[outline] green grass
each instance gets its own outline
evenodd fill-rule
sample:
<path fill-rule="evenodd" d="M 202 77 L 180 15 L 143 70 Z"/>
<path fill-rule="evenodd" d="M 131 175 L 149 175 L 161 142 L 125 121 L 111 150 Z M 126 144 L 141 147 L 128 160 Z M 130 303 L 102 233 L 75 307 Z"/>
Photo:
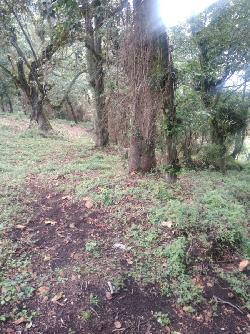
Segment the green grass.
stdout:
<path fill-rule="evenodd" d="M 194 284 L 193 279 L 196 275 L 206 275 L 202 268 L 207 264 L 230 285 L 233 291 L 246 303 L 246 274 L 232 272 L 227 276 L 219 266 L 218 257 L 228 252 L 243 258 L 249 258 L 249 244 L 247 220 L 249 213 L 250 185 L 250 169 L 246 164 L 243 171 L 229 171 L 226 175 L 213 171 L 183 171 L 177 184 L 173 186 L 167 185 L 164 179 L 158 175 L 138 176 L 131 177 L 127 175 L 127 167 L 121 157 L 117 154 L 94 149 L 93 140 L 85 133 L 79 138 L 70 138 L 62 132 L 47 136 L 32 131 L 16 130 L 15 125 L 20 123 L 19 118 L 10 118 L 14 125 L 0 125 L 0 290 L 0 303 L 11 306 L 31 297 L 36 286 L 29 273 L 30 257 L 25 253 L 17 260 L 15 256 L 16 247 L 22 247 L 19 242 L 14 243 L 7 238 L 7 232 L 18 224 L 26 224 L 33 214 L 32 204 L 33 194 L 28 191 L 27 184 L 31 176 L 45 187 L 52 183 L 55 191 L 65 194 L 71 193 L 73 201 L 81 201 L 87 198 L 92 201 L 94 210 L 104 210 L 106 214 L 104 219 L 98 217 L 108 230 L 108 240 L 101 233 L 98 239 L 90 235 L 79 250 L 85 259 L 76 266 L 75 271 L 84 276 L 99 275 L 103 277 L 105 284 L 109 278 L 118 292 L 124 287 L 124 278 L 131 277 L 144 287 L 149 283 L 157 286 L 163 295 L 174 298 L 181 306 L 186 305 L 190 311 L 191 306 L 203 302 L 202 290 Z M 119 259 L 111 259 L 110 251 L 114 242 L 121 242 L 132 248 L 128 251 L 132 259 L 129 270 L 123 271 L 119 266 Z M 170 320 L 166 314 L 155 314 L 155 319 L 160 323 L 167 324 Z M 88 310 L 84 309 L 79 316 L 86 322 L 89 317 Z M 16 318 L 20 309 L 12 313 L 0 316 Z M 90 299 L 90 304 L 94 305 L 99 304 L 94 295 Z M 69 125 L 64 121 L 57 121 L 56 126 Z M 59 284 L 68 284 L 66 279 Z M 20 287 L 17 291 L 14 286 Z"/>

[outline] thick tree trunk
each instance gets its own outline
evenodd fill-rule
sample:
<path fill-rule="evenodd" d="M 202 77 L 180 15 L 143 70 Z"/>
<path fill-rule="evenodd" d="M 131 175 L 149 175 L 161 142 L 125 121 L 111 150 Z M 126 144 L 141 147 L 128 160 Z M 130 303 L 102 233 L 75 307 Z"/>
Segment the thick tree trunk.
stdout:
<path fill-rule="evenodd" d="M 165 73 L 165 77 L 162 79 L 161 86 L 163 94 L 163 122 L 164 134 L 166 143 L 167 163 L 167 179 L 170 183 L 174 183 L 177 179 L 177 175 L 180 169 L 177 148 L 177 121 L 176 117 L 175 94 L 175 82 L 176 80 L 171 51 L 169 44 L 169 40 L 166 31 L 162 30 L 159 40 L 159 46 L 161 57 L 160 59 L 162 72 Z"/>
<path fill-rule="evenodd" d="M 143 138 L 139 133 L 133 133 L 131 136 L 130 146 L 129 163 L 129 172 L 144 172 L 144 173 L 152 171 L 156 166 L 155 148 L 154 139 L 151 143 Z"/>
<path fill-rule="evenodd" d="M 31 127 L 35 124 L 41 131 L 46 132 L 53 130 L 44 110 L 43 109 L 43 98 L 38 96 L 40 95 L 39 94 L 35 87 L 33 86 L 31 90 L 31 100 L 32 112 L 30 122 L 31 120 L 30 125 Z"/>
<path fill-rule="evenodd" d="M 157 95 L 152 84 L 152 78 L 156 63 L 157 57 L 156 45 L 157 35 L 154 24 L 155 18 L 155 11 L 152 0 L 141 1 L 137 0 L 134 3 L 134 29 L 132 35 L 130 55 L 127 56 L 132 59 L 133 63 L 129 69 L 129 78 L 131 82 L 133 92 L 132 99 L 134 105 L 132 113 L 131 135 L 129 161 L 129 172 L 149 172 L 156 167 L 155 147 L 156 125 L 156 118 L 158 107 L 156 100 Z"/>

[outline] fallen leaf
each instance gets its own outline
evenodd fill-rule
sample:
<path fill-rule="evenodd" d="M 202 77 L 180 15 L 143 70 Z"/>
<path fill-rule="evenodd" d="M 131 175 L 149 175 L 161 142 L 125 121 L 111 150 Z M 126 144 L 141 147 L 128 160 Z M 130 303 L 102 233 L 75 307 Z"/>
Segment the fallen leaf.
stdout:
<path fill-rule="evenodd" d="M 50 261 L 51 257 L 50 255 L 45 255 L 44 257 L 44 261 Z"/>
<path fill-rule="evenodd" d="M 122 326 L 121 322 L 117 321 L 115 321 L 114 325 L 116 329 L 120 329 Z"/>
<path fill-rule="evenodd" d="M 240 262 L 239 266 L 239 270 L 242 271 L 246 270 L 249 265 L 250 265 L 250 261 L 248 260 L 244 260 Z"/>
<path fill-rule="evenodd" d="M 131 258 L 127 258 L 126 261 L 129 265 L 132 265 L 133 263 L 133 259 Z"/>
<path fill-rule="evenodd" d="M 54 304 L 55 303 L 64 297 L 64 296 L 63 292 L 60 292 L 56 294 L 51 300 Z"/>
<path fill-rule="evenodd" d="M 91 209 L 93 206 L 93 202 L 91 200 L 87 200 L 85 203 L 85 207 L 88 209 Z"/>
<path fill-rule="evenodd" d="M 106 292 L 106 296 L 107 300 L 111 300 L 112 298 L 112 294 L 110 292 Z"/>
<path fill-rule="evenodd" d="M 58 222 L 51 220 L 47 220 L 43 222 L 45 223 L 43 224 L 48 225 L 52 225 L 53 226 L 57 224 Z"/>
<path fill-rule="evenodd" d="M 20 318 L 15 321 L 14 322 L 15 325 L 19 325 L 27 321 L 25 317 L 22 317 Z"/>
<path fill-rule="evenodd" d="M 211 282 L 209 282 L 208 281 L 207 286 L 211 288 L 212 287 L 215 285 Z"/>
<path fill-rule="evenodd" d="M 192 278 L 192 281 L 195 286 L 200 289 L 204 289 L 204 284 L 202 280 L 199 276 Z"/>
<path fill-rule="evenodd" d="M 38 291 L 39 295 L 43 296 L 47 294 L 49 290 L 49 288 L 45 286 L 40 286 L 42 287 L 39 287 L 37 291 Z"/>
<path fill-rule="evenodd" d="M 18 224 L 17 226 L 16 224 L 16 229 L 23 230 L 27 227 L 24 225 L 22 225 Z"/>
<path fill-rule="evenodd" d="M 113 246 L 114 249 L 119 249 L 124 251 L 127 250 L 127 246 L 121 243 L 115 243 Z"/>
<path fill-rule="evenodd" d="M 169 221 L 164 221 L 160 224 L 164 227 L 172 228 L 171 227 L 173 226 L 173 222 Z"/>

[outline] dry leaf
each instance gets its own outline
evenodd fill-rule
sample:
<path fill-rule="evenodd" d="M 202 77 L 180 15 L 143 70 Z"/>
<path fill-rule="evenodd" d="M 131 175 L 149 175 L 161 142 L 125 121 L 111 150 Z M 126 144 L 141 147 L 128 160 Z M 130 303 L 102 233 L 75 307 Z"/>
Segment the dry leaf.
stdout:
<path fill-rule="evenodd" d="M 50 261 L 51 257 L 50 255 L 45 255 L 44 257 L 44 261 Z"/>
<path fill-rule="evenodd" d="M 192 281 L 195 286 L 200 289 L 204 289 L 204 284 L 202 280 L 199 276 L 192 278 Z"/>
<path fill-rule="evenodd" d="M 43 222 L 45 223 L 43 224 L 48 225 L 52 225 L 53 226 L 57 224 L 58 222 L 51 220 L 47 220 Z"/>
<path fill-rule="evenodd" d="M 208 282 L 207 284 L 207 288 L 208 287 L 212 288 L 214 285 L 214 283 L 212 282 Z"/>
<path fill-rule="evenodd" d="M 127 258 L 126 261 L 129 265 L 132 265 L 133 263 L 133 259 L 131 258 Z"/>
<path fill-rule="evenodd" d="M 55 303 L 64 297 L 64 296 L 63 292 L 60 292 L 56 294 L 51 300 L 54 304 Z"/>
<path fill-rule="evenodd" d="M 107 300 L 111 300 L 112 298 L 112 294 L 110 292 L 106 292 L 106 296 Z"/>
<path fill-rule="evenodd" d="M 172 228 L 171 227 L 173 226 L 173 222 L 169 221 L 164 221 L 160 224 L 164 227 Z"/>
<path fill-rule="evenodd" d="M 22 317 L 20 318 L 15 321 L 14 322 L 15 325 L 19 325 L 27 321 L 25 317 Z"/>
<path fill-rule="evenodd" d="M 121 322 L 117 321 L 115 321 L 114 325 L 116 329 L 120 329 L 122 326 Z"/>
<path fill-rule="evenodd" d="M 39 290 L 37 290 L 40 295 L 43 296 L 47 294 L 49 290 L 49 288 L 45 286 L 42 286 L 37 289 Z"/>
<path fill-rule="evenodd" d="M 242 271 L 246 270 L 249 265 L 250 265 L 250 261 L 248 260 L 244 260 L 240 262 L 239 266 L 239 270 Z"/>
<path fill-rule="evenodd" d="M 23 230 L 27 227 L 24 225 L 22 225 L 18 224 L 17 226 L 16 224 L 16 229 Z"/>
<path fill-rule="evenodd" d="M 93 202 L 91 200 L 87 200 L 85 203 L 85 207 L 88 209 L 91 209 L 93 206 Z"/>

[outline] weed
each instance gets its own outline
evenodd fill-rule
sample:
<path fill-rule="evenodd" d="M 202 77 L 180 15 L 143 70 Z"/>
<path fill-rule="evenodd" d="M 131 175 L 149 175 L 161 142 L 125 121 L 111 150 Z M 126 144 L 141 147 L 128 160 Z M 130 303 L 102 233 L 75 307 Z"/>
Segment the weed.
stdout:
<path fill-rule="evenodd" d="M 156 320 L 162 327 L 170 325 L 171 322 L 168 314 L 167 313 L 157 312 L 155 313 L 153 314 L 155 315 L 153 315 Z"/>
<path fill-rule="evenodd" d="M 89 319 L 90 321 L 93 315 L 91 311 L 87 310 L 83 311 L 82 310 L 79 314 L 79 318 L 85 322 L 89 321 Z"/>
<path fill-rule="evenodd" d="M 99 306 L 101 302 L 98 296 L 97 296 L 92 293 L 91 293 L 89 297 L 89 301 L 91 306 Z"/>
<path fill-rule="evenodd" d="M 117 293 L 124 289 L 125 286 L 124 281 L 124 277 L 121 275 L 117 276 L 112 279 L 112 287 L 114 288 L 114 292 Z"/>
<path fill-rule="evenodd" d="M 250 309 L 249 294 L 250 284 L 249 280 L 245 274 L 240 272 L 236 271 L 230 273 L 226 273 L 221 270 L 218 271 L 219 276 L 227 282 L 231 288 L 233 292 L 237 294 L 245 304 L 245 306 L 249 311 Z"/>
<path fill-rule="evenodd" d="M 85 247 L 85 251 L 92 255 L 92 256 L 97 258 L 100 257 L 100 248 L 97 242 L 97 241 L 94 240 L 90 240 L 86 242 Z"/>

